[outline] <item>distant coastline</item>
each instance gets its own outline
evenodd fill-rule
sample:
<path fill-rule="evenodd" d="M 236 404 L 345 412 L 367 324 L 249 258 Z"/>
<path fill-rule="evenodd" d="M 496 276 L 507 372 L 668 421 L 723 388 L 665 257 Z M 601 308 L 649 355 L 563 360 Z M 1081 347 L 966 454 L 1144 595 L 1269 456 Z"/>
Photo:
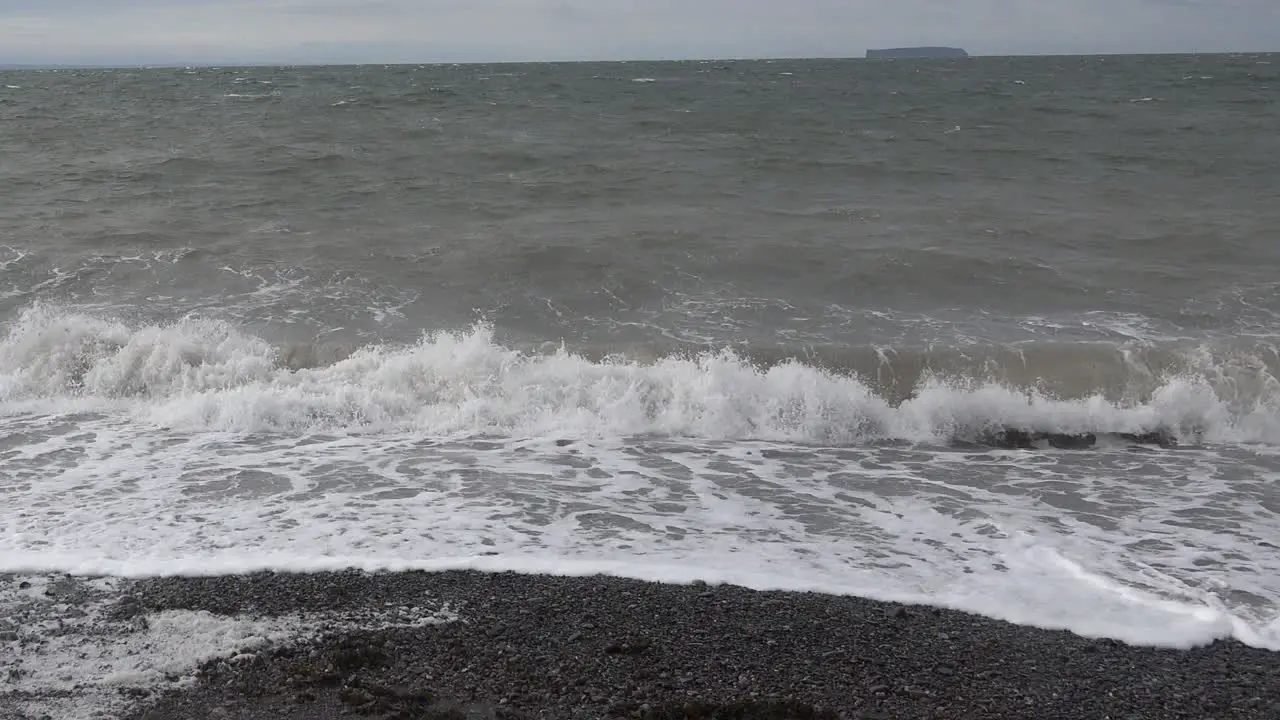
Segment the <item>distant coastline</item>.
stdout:
<path fill-rule="evenodd" d="M 34 63 L 30 64 L 10 63 L 0 63 L 0 70 L 31 70 L 54 69 L 78 69 L 93 68 L 110 67 L 112 66 L 90 65 L 58 64 L 46 64 Z"/>
<path fill-rule="evenodd" d="M 930 46 L 922 46 L 920 47 L 910 47 L 879 49 L 867 49 L 866 58 L 959 58 L 970 57 L 964 49 L 952 47 Z"/>

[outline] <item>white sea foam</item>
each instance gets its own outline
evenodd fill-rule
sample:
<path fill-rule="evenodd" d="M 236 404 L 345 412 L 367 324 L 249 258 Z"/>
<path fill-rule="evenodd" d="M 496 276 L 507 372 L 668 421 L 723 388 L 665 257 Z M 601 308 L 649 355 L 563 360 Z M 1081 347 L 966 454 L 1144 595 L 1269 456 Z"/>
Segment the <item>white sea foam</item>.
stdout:
<path fill-rule="evenodd" d="M 268 93 L 225 93 L 221 97 L 232 99 L 243 99 L 254 100 L 274 98 L 279 97 L 280 93 L 276 90 Z"/>
<path fill-rule="evenodd" d="M 247 658 L 264 647 L 301 641 L 336 628 L 414 627 L 458 619 L 449 607 L 388 608 L 384 613 L 345 614 L 323 613 L 277 617 L 223 616 L 201 611 L 172 610 L 120 619 L 107 612 L 120 596 L 118 579 L 102 577 L 90 579 L 34 575 L 0 579 L 0 615 L 15 625 L 14 640 L 0 640 L 0 665 L 11 671 L 0 689 L 0 704 L 32 717 L 88 718 L 123 709 L 128 702 L 121 689 L 146 689 L 189 682 L 192 672 L 205 661 L 218 657 Z"/>
<path fill-rule="evenodd" d="M 438 334 L 408 346 L 369 346 L 334 364 L 290 370 L 271 344 L 225 323 L 194 319 L 146 327 L 39 307 L 23 315 L 0 344 L 1 509 L 0 571 L 59 571 L 132 575 L 283 569 L 468 567 L 573 573 L 600 571 L 667 581 L 701 579 L 929 602 L 1022 622 L 1139 642 L 1183 646 L 1227 636 L 1280 649 L 1280 556 L 1266 540 L 1280 536 L 1280 521 L 1265 500 L 1280 475 L 1274 455 L 1280 440 L 1273 385 L 1205 356 L 1200 372 L 1164 377 L 1148 401 L 1119 407 L 1098 397 L 1068 401 L 998 384 L 926 381 L 907 402 L 893 407 L 856 379 L 794 362 L 761 369 L 728 352 L 640 363 L 622 358 L 597 362 L 568 352 L 524 353 L 497 344 L 488 328 Z M 1065 431 L 1200 430 L 1211 443 L 1175 452 L 1132 452 L 1120 446 L 1091 453 L 956 452 L 935 445 L 960 428 L 995 424 Z M 916 441 L 924 446 L 875 446 L 883 438 Z"/>
<path fill-rule="evenodd" d="M 909 401 L 894 407 L 858 379 L 790 361 L 761 369 L 729 350 L 640 362 L 620 358 L 596 361 L 562 350 L 550 354 L 526 353 L 495 343 L 490 327 L 437 333 L 409 346 L 367 345 L 334 364 L 295 370 L 283 365 L 278 348 L 223 321 L 185 319 L 169 325 L 134 327 L 119 321 L 39 308 L 23 313 L 0 344 L 0 413 L 126 410 L 132 419 L 180 431 L 267 432 L 419 432 L 440 438 L 477 435 L 607 437 L 656 434 L 714 440 L 750 439 L 841 445 L 888 439 L 928 442 L 947 441 L 960 430 L 1003 425 L 1064 432 L 1130 432 L 1164 428 L 1218 442 L 1280 443 L 1280 385 L 1261 363 L 1242 374 L 1239 360 L 1218 367 L 1218 358 L 1205 353 L 1201 371 L 1165 377 L 1145 404 L 1116 405 L 1101 396 L 1060 400 L 1033 389 L 926 377 Z"/>

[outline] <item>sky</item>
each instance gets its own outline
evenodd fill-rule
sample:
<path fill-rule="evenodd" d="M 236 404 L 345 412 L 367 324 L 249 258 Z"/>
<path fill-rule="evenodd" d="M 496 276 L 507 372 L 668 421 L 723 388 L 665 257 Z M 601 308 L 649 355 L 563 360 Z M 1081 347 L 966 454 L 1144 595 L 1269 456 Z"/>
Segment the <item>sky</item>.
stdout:
<path fill-rule="evenodd" d="M 1280 51 L 1280 0 L 0 0 L 0 63 L 67 64 L 441 62 L 862 56 L 867 48 L 918 45 L 959 45 L 973 54 L 1033 54 Z"/>

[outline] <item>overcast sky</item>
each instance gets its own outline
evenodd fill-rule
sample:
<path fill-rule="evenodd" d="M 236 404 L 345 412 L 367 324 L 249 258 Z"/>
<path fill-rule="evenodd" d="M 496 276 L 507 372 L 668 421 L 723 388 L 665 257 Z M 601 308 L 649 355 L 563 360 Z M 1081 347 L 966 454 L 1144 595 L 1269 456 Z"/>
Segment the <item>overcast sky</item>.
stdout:
<path fill-rule="evenodd" d="M 861 56 L 868 47 L 933 44 L 960 46 L 975 54 L 1252 51 L 1280 49 L 1280 0 L 0 0 L 0 63 L 393 62 L 683 58 Z"/>

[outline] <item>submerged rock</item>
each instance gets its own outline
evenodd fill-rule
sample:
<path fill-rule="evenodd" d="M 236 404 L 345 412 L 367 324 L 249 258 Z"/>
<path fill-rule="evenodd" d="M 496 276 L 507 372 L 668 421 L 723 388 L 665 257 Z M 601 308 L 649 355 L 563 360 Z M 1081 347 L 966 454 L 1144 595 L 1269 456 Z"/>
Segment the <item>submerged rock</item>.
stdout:
<path fill-rule="evenodd" d="M 1055 449 L 1081 450 L 1093 448 L 1097 444 L 1100 437 L 1109 437 L 1139 445 L 1154 445 L 1164 448 L 1176 447 L 1178 443 L 1177 437 L 1169 430 L 1161 429 L 1137 433 L 1095 433 L 1089 432 L 1077 433 L 1048 432 L 1016 428 L 1003 428 L 982 433 L 971 443 L 981 446 L 1005 449 L 1035 449 L 1046 446 Z M 958 439 L 957 444 L 971 444 Z"/>

